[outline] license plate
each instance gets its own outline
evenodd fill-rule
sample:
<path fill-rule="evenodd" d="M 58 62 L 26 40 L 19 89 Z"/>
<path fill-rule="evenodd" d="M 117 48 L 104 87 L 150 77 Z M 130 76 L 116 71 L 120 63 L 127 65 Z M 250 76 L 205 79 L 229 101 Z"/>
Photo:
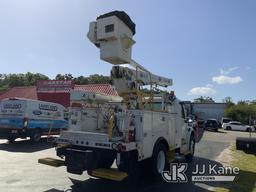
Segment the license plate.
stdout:
<path fill-rule="evenodd" d="M 16 130 L 12 130 L 11 133 L 18 133 L 18 131 Z"/>

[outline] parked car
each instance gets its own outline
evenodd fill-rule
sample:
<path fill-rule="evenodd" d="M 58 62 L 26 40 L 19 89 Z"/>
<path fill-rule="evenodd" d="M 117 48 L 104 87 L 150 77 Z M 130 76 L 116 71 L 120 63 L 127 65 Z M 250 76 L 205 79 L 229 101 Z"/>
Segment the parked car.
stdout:
<path fill-rule="evenodd" d="M 222 127 L 223 123 L 228 123 L 233 120 L 231 118 L 223 117 L 222 117 L 220 122 Z"/>
<path fill-rule="evenodd" d="M 204 128 L 206 130 L 212 130 L 217 132 L 218 130 L 218 123 L 216 119 L 209 119 L 205 121 Z"/>
<path fill-rule="evenodd" d="M 223 126 L 223 129 L 227 130 L 231 130 L 244 131 L 251 132 L 249 131 L 254 131 L 254 128 L 248 125 L 245 125 L 240 122 L 236 121 L 231 121 L 228 123 L 223 123 L 222 128 Z"/>

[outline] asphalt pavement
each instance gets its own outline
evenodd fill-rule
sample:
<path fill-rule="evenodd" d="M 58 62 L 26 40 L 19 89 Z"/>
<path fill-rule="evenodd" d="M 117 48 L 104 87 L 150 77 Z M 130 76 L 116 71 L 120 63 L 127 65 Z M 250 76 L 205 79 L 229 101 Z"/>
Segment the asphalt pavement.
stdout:
<path fill-rule="evenodd" d="M 80 176 L 69 174 L 66 172 L 65 167 L 56 168 L 38 164 L 38 159 L 44 157 L 55 157 L 55 149 L 43 139 L 39 144 L 33 144 L 28 140 L 19 140 L 9 145 L 6 140 L 0 140 L 0 168 L 1 172 L 0 177 L 0 191 L 11 192 L 61 192 L 65 191 L 74 192 L 83 192 L 87 191 L 91 192 L 116 191 L 129 191 L 126 185 L 121 182 L 115 182 L 99 179 L 91 178 L 85 173 Z M 227 131 L 211 132 L 205 131 L 200 141 L 196 146 L 195 157 L 193 162 L 188 169 L 188 173 L 194 168 L 195 164 L 216 164 L 221 167 L 222 165 L 215 161 L 216 157 L 235 140 L 236 137 L 247 137 L 249 133 Z M 142 175 L 141 179 L 137 182 L 136 190 L 132 189 L 131 191 L 151 192 L 152 191 L 199 191 L 209 191 L 212 187 L 216 186 L 216 183 L 197 183 L 189 182 L 184 184 L 176 183 L 166 183 L 164 182 L 154 183 L 149 179 Z"/>

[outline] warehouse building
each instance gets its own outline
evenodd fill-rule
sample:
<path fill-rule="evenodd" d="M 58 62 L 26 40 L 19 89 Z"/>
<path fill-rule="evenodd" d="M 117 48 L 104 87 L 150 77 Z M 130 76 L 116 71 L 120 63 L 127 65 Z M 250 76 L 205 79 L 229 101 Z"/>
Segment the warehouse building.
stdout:
<path fill-rule="evenodd" d="M 62 106 L 69 107 L 70 105 L 70 91 L 75 90 L 92 92 L 104 94 L 113 96 L 117 96 L 118 95 L 116 91 L 111 85 L 107 84 L 95 84 L 79 85 L 75 85 L 73 81 L 65 80 L 48 80 L 44 81 L 39 81 L 37 82 L 37 86 L 19 87 L 14 87 L 1 94 L 0 95 L 0 102 L 2 99 L 9 98 L 15 98 L 13 97 L 45 101 L 58 103 L 64 105 Z"/>
<path fill-rule="evenodd" d="M 224 115 L 224 112 L 227 106 L 226 107 L 226 103 L 193 103 L 193 112 L 199 119 L 203 120 L 212 119 L 216 119 L 219 123 L 221 119 Z"/>

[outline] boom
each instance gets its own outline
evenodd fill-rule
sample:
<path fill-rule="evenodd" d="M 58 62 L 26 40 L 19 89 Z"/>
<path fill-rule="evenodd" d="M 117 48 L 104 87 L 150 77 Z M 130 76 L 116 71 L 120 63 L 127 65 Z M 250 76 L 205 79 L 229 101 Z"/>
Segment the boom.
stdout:
<path fill-rule="evenodd" d="M 155 75 L 150 72 L 131 58 L 132 46 L 136 43 L 133 39 L 133 35 L 135 34 L 135 25 L 128 15 L 124 12 L 120 11 L 114 11 L 109 13 L 99 16 L 96 21 L 90 23 L 89 31 L 87 36 L 91 42 L 95 44 L 100 50 L 100 58 L 105 61 L 113 65 L 128 64 L 134 68 L 134 69 L 113 66 L 112 72 L 121 71 L 126 75 L 122 78 L 123 84 L 127 84 L 125 89 L 121 84 L 120 86 L 120 81 L 116 79 L 116 76 L 112 77 L 113 80 L 118 92 L 121 93 L 125 90 L 131 86 L 138 89 L 140 85 L 153 85 L 167 87 L 172 85 L 172 79 L 167 78 Z"/>

